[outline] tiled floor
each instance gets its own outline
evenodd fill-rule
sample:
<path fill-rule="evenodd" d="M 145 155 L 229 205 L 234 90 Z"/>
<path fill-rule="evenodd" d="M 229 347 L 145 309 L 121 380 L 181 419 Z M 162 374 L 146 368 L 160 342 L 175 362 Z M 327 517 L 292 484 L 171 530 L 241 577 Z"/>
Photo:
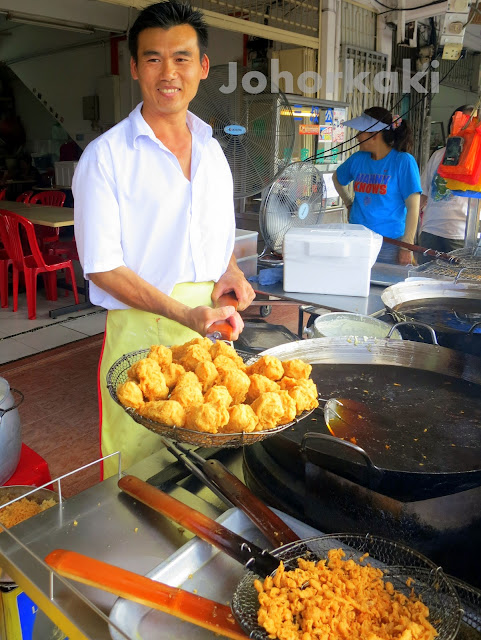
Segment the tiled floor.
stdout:
<path fill-rule="evenodd" d="M 27 313 L 26 297 L 24 293 L 19 295 L 18 311 L 13 313 L 11 299 L 9 308 L 0 309 L 0 364 L 9 362 L 91 336 L 103 333 L 105 324 L 106 311 L 98 306 L 54 319 L 50 318 L 49 310 L 73 304 L 72 295 L 66 296 L 60 295 L 57 301 L 47 301 L 41 293 L 37 297 L 37 318 L 33 320 L 28 320 Z"/>

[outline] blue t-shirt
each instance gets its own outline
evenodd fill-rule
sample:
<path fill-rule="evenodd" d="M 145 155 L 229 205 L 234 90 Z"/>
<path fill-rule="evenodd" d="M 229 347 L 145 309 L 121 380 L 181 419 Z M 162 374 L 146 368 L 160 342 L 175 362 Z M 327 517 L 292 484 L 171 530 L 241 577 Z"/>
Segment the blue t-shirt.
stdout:
<path fill-rule="evenodd" d="M 350 222 L 363 225 L 375 232 L 390 238 L 398 238 L 404 235 L 407 210 L 404 202 L 411 194 L 422 191 L 419 171 L 415 158 L 410 154 L 392 149 L 382 160 L 373 160 L 370 152 L 359 151 L 350 156 L 336 171 L 337 178 L 340 184 L 345 186 L 354 180 L 355 197 L 350 212 Z"/>

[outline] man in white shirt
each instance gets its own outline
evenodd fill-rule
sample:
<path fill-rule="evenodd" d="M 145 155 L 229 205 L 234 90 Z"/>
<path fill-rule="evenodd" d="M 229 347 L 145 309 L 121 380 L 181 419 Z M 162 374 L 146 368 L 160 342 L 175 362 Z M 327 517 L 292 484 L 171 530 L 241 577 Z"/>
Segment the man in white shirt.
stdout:
<path fill-rule="evenodd" d="M 129 32 L 132 77 L 139 81 L 143 102 L 124 120 L 88 145 L 79 162 L 73 181 L 75 204 L 75 233 L 79 255 L 85 275 L 91 282 L 90 293 L 91 301 L 108 309 L 103 351 L 99 369 L 101 452 L 104 456 L 120 449 L 124 468 L 161 448 L 160 439 L 132 420 L 109 396 L 106 386 L 106 375 L 112 363 L 125 353 L 158 344 L 181 344 L 200 334 L 205 336 L 216 321 L 227 320 L 233 328 L 233 339 L 237 338 L 243 327 L 242 319 L 232 306 L 216 308 L 217 299 L 226 292 L 234 292 L 239 302 L 239 310 L 245 309 L 253 300 L 254 292 L 237 265 L 233 253 L 235 230 L 232 177 L 226 159 L 209 126 L 188 111 L 188 105 L 196 94 L 200 81 L 208 76 L 209 61 L 205 53 L 207 45 L 207 28 L 202 16 L 188 5 L 172 0 L 151 5 L 141 12 Z M 103 471 L 107 477 L 117 471 L 116 457 L 105 460 Z"/>
<path fill-rule="evenodd" d="M 421 177 L 422 191 L 420 206 L 421 206 L 420 228 L 419 245 L 446 253 L 464 247 L 464 243 L 468 202 L 468 198 L 454 195 L 446 185 L 446 179 L 438 174 L 438 168 L 444 157 L 445 146 L 432 154 Z M 448 123 L 448 129 L 450 133 L 452 121 L 456 112 L 471 114 L 474 108 L 470 105 L 463 105 L 454 111 Z M 430 261 L 431 257 L 422 255 L 417 258 L 420 264 Z"/>

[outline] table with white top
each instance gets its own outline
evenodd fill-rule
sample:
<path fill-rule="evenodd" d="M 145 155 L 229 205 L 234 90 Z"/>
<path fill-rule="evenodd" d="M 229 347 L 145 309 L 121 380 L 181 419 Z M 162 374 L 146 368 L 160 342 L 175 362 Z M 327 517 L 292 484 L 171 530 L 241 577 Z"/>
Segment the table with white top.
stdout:
<path fill-rule="evenodd" d="M 74 222 L 74 208 L 43 205 L 4 200 L 0 202 L 0 210 L 4 209 L 20 215 L 33 223 L 53 228 L 73 226 Z M 70 305 L 50 310 L 49 314 L 51 318 L 55 318 L 75 312 L 87 309 L 94 306 L 89 299 L 89 285 L 88 280 L 84 279 L 84 301 L 77 304 Z"/>

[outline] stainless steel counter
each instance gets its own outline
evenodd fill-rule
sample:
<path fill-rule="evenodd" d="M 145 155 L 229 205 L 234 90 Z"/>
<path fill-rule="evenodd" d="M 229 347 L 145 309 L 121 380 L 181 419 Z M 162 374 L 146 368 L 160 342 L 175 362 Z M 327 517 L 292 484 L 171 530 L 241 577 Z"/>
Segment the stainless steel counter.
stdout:
<path fill-rule="evenodd" d="M 319 294 L 296 292 L 287 292 L 283 289 L 282 282 L 270 285 L 262 285 L 258 283 L 253 283 L 254 290 L 261 294 L 314 306 L 332 311 L 349 312 L 371 315 L 384 309 L 384 305 L 381 299 L 381 295 L 386 287 L 406 279 L 410 267 L 380 263 L 375 263 L 371 271 L 371 283 L 369 297 Z"/>
<path fill-rule="evenodd" d="M 117 486 L 117 477 L 113 477 L 10 529 L 20 543 L 13 540 L 4 532 L 0 533 L 0 565 L 38 606 L 61 628 L 70 639 L 107 640 L 111 637 L 108 630 L 108 615 L 117 597 L 94 588 L 67 581 L 64 585 L 55 578 L 52 601 L 50 587 L 50 571 L 20 544 L 41 559 L 56 548 L 73 550 L 142 575 L 146 574 L 190 539 L 192 535 L 121 492 Z M 209 490 L 194 479 L 189 479 L 189 491 L 181 487 L 173 488 L 171 494 L 213 518 L 217 518 L 228 507 Z M 164 450 L 131 467 L 128 472 L 146 481 L 176 459 Z M 241 452 L 233 450 L 229 468 L 241 476 Z M 71 590 L 66 583 L 76 586 Z M 98 608 L 97 613 L 89 603 Z"/>

